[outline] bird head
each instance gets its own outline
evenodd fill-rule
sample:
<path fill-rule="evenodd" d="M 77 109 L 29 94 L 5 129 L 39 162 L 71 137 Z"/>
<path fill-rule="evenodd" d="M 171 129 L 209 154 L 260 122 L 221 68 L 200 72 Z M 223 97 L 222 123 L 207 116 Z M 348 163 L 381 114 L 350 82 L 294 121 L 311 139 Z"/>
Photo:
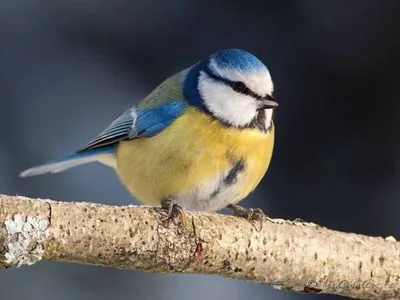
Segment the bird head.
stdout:
<path fill-rule="evenodd" d="M 235 49 L 229 49 L 214 53 L 183 72 L 182 75 L 182 80 L 184 95 L 188 103 L 204 111 L 228 126 L 243 128 L 250 127 L 258 128 L 265 131 L 271 126 L 273 110 L 278 105 L 272 97 L 273 89 L 273 83 L 269 72 L 266 66 L 256 57 L 250 53 L 243 50 Z"/>

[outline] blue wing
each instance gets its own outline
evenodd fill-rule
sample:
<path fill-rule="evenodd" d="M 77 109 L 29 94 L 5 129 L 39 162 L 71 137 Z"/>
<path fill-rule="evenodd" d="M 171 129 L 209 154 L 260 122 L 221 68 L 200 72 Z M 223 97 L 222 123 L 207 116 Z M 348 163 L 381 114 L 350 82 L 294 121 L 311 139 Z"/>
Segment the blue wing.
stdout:
<path fill-rule="evenodd" d="M 180 101 L 171 101 L 155 107 L 148 109 L 136 106 L 120 115 L 103 131 L 92 141 L 75 153 L 44 165 L 31 168 L 21 173 L 20 176 L 24 177 L 38 175 L 48 173 L 54 173 L 63 171 L 71 167 L 99 160 L 102 156 L 113 153 L 118 142 L 125 140 L 146 137 L 150 137 L 155 135 L 168 126 L 177 118 L 182 114 L 187 104 Z"/>
<path fill-rule="evenodd" d="M 176 101 L 177 102 L 168 102 L 162 105 L 149 109 L 135 107 L 125 112 L 118 117 L 102 132 L 92 141 L 83 147 L 79 152 L 114 144 L 123 140 L 144 137 L 150 137 L 155 135 L 172 123 L 177 117 L 181 115 L 186 105 L 185 103 Z"/>

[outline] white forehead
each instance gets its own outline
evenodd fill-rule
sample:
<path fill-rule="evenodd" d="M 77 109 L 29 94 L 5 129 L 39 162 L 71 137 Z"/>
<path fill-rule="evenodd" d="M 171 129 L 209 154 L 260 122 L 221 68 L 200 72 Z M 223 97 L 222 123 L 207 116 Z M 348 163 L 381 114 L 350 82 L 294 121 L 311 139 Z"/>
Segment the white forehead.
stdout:
<path fill-rule="evenodd" d="M 265 69 L 255 69 L 250 71 L 246 70 L 238 69 L 234 69 L 226 67 L 219 67 L 215 59 L 211 59 L 209 63 L 209 68 L 217 75 L 223 78 L 233 81 L 241 81 L 246 84 L 246 86 L 254 92 L 261 96 L 271 95 L 273 91 L 273 83 L 269 72 Z"/>

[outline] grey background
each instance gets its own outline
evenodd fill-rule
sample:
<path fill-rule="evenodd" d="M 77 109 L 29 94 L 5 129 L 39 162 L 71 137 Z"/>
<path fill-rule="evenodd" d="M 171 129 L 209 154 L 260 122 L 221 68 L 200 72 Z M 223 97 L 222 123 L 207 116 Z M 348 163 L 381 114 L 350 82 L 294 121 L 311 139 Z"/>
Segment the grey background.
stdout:
<path fill-rule="evenodd" d="M 399 237 L 400 155 L 399 135 L 400 85 L 400 1 L 342 0 L 199 1 L 195 0 L 85 1 L 1 0 L 0 5 L 0 140 L 0 193 L 74 201 L 91 201 L 117 205 L 135 203 L 110 169 L 94 164 L 74 169 L 58 175 L 21 179 L 16 176 L 21 170 L 71 152 L 90 140 L 118 114 L 136 103 L 165 78 L 217 50 L 234 47 L 250 50 L 268 65 L 275 82 L 276 97 L 280 104 L 276 117 L 277 136 L 274 157 L 268 173 L 257 190 L 242 203 L 246 206 L 261 207 L 272 217 L 291 218 L 298 217 L 336 229 L 372 235 Z M 180 275 L 156 275 L 60 263 L 41 263 L 28 268 L 0 271 L 0 299 L 229 299 L 336 299 L 332 296 L 297 295 L 275 290 L 268 286 L 213 277 Z"/>

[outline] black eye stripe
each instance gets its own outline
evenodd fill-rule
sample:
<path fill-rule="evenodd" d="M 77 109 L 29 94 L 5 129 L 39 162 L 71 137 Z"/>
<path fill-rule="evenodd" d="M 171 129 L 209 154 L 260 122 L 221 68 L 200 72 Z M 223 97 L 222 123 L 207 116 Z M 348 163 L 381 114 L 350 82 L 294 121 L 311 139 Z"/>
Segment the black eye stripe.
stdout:
<path fill-rule="evenodd" d="M 258 100 L 262 99 L 263 98 L 259 95 L 250 90 L 243 82 L 239 81 L 235 82 L 230 82 L 229 84 L 232 88 L 234 90 L 239 93 L 246 95 L 248 95 Z"/>
<path fill-rule="evenodd" d="M 219 76 L 214 73 L 209 67 L 210 66 L 206 66 L 204 70 L 207 75 L 211 78 L 217 81 L 223 82 L 229 86 L 234 90 L 239 93 L 250 96 L 258 100 L 265 98 L 250 90 L 244 83 L 240 81 L 232 81 L 228 79 Z M 272 97 L 268 95 L 265 97 L 269 97 L 273 98 Z"/>

